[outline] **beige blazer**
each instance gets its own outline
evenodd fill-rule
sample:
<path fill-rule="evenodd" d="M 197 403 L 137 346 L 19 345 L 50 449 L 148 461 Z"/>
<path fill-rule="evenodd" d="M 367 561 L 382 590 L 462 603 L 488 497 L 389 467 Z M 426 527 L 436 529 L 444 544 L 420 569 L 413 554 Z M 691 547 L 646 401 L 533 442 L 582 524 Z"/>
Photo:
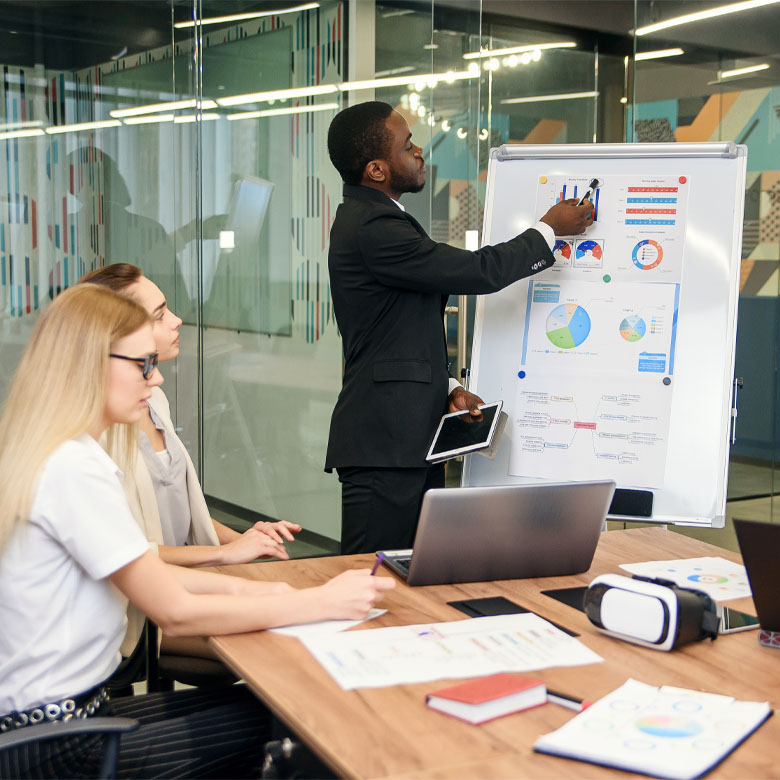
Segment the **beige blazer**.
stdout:
<path fill-rule="evenodd" d="M 192 523 L 187 543 L 197 545 L 220 545 L 200 484 L 195 467 L 185 447 L 175 432 L 167 398 L 159 387 L 153 387 L 149 404 L 164 424 L 167 441 L 176 441 L 184 451 L 187 469 L 187 486 Z M 138 448 L 132 466 L 124 475 L 124 490 L 132 512 L 154 551 L 163 543 L 161 523 L 151 477 Z M 129 603 L 127 632 L 121 647 L 122 656 L 130 656 L 140 637 L 146 617 Z"/>

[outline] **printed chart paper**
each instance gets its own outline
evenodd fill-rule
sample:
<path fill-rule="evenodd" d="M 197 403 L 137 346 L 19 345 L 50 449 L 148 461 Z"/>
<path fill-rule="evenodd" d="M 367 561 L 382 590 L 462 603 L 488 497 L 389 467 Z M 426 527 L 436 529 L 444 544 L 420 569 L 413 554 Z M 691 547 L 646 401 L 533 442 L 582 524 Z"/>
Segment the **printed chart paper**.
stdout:
<path fill-rule="evenodd" d="M 719 557 L 703 557 L 699 558 L 646 562 L 631 564 L 620 564 L 621 568 L 631 573 L 646 577 L 661 578 L 672 581 L 680 587 L 691 588 L 703 591 L 715 601 L 722 601 L 750 596 L 751 592 L 745 567 Z"/>
<path fill-rule="evenodd" d="M 739 701 L 730 697 L 667 686 L 659 688 L 629 679 L 624 685 L 596 702 L 556 731 L 539 738 L 533 747 L 537 751 L 673 780 L 691 780 L 706 772 L 737 747 L 744 738 L 758 728 L 771 713 L 769 703 Z"/>
<path fill-rule="evenodd" d="M 687 218 L 688 176 L 676 174 L 627 176 L 606 176 L 592 194 L 595 222 L 580 237 L 559 237 L 554 248 L 556 264 L 528 281 L 519 363 L 509 466 L 510 475 L 533 478 L 582 480 L 612 478 L 622 487 L 663 488 L 674 386 L 676 332 Z M 589 177 L 541 176 L 537 188 L 537 212 L 542 214 L 557 201 L 585 194 Z"/>
<path fill-rule="evenodd" d="M 663 482 L 669 427 L 669 391 L 659 383 L 631 383 L 618 375 L 596 377 L 585 373 L 579 377 L 561 375 L 553 379 L 533 374 L 517 385 L 513 422 L 513 435 L 509 467 L 511 474 L 550 480 L 561 479 L 562 473 L 570 480 L 614 479 L 621 485 L 652 487 Z"/>
<path fill-rule="evenodd" d="M 515 614 L 468 619 L 453 622 L 382 628 L 346 633 L 313 635 L 300 638 L 305 646 L 343 689 L 370 688 L 429 681 L 440 679 L 477 677 L 502 672 L 524 672 L 558 666 L 572 666 L 596 663 L 604 660 L 580 642 L 534 614 Z"/>
<path fill-rule="evenodd" d="M 545 276 L 569 279 L 598 279 L 609 282 L 633 281 L 679 283 L 682 275 L 683 252 L 687 222 L 687 206 L 690 177 L 678 174 L 605 176 L 591 198 L 594 208 L 594 222 L 583 234 L 571 237 L 559 237 L 554 248 L 556 265 L 544 272 Z M 589 179 L 585 177 L 543 176 L 538 183 L 536 213 L 543 216 L 556 202 L 585 194 Z"/>

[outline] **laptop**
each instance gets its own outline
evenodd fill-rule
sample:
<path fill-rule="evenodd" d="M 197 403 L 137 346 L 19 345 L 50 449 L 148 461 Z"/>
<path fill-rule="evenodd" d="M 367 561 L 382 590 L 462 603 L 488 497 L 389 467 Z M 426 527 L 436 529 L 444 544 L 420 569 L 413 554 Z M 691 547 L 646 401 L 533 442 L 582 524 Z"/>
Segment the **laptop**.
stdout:
<path fill-rule="evenodd" d="M 771 631 L 780 631 L 780 575 L 777 562 L 780 551 L 780 526 L 771 523 L 745 520 L 735 518 L 733 522 L 751 590 L 754 604 L 761 628 Z"/>
<path fill-rule="evenodd" d="M 412 585 L 430 585 L 568 575 L 580 573 L 589 569 L 615 489 L 614 481 L 594 481 L 434 489 L 425 492 L 413 550 L 383 550 L 384 563 Z"/>

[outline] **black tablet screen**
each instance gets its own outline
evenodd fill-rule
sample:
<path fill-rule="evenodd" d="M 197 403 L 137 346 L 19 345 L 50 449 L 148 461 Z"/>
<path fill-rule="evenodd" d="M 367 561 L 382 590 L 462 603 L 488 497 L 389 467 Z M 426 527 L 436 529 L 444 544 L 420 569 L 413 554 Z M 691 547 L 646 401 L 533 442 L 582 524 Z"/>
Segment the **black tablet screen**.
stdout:
<path fill-rule="evenodd" d="M 434 456 L 471 446 L 489 443 L 489 436 L 492 425 L 497 412 L 497 406 L 488 406 L 482 410 L 482 420 L 475 420 L 468 412 L 455 416 L 445 418 L 431 453 Z"/>

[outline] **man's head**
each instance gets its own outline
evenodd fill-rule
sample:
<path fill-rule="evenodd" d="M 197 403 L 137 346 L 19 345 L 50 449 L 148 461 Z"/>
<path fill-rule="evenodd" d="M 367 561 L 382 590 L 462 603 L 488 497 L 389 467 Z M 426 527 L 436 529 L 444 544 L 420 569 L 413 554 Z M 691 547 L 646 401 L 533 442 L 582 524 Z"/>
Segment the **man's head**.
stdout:
<path fill-rule="evenodd" d="M 360 184 L 376 188 L 397 199 L 405 192 L 419 192 L 425 184 L 425 165 L 422 159 L 422 149 L 411 142 L 411 134 L 406 120 L 387 103 L 373 101 L 355 105 L 342 111 L 333 119 L 328 132 L 328 149 L 331 160 L 345 182 L 349 184 Z"/>

